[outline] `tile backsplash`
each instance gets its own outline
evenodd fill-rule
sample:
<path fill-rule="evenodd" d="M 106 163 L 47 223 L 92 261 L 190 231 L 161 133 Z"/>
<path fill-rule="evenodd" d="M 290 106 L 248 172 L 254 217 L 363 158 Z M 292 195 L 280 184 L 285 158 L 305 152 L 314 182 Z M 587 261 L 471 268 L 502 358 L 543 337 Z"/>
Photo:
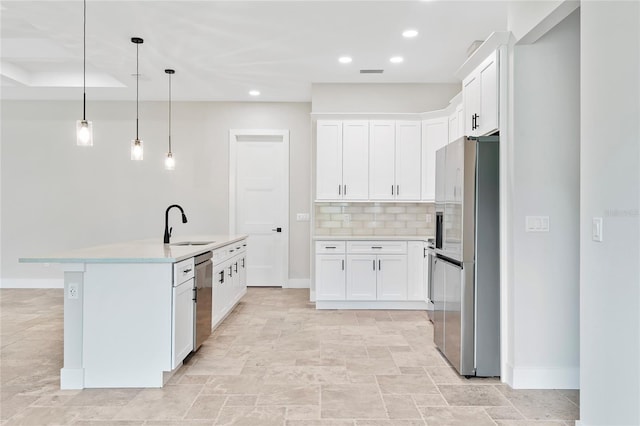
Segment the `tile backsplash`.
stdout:
<path fill-rule="evenodd" d="M 315 203 L 315 235 L 346 235 L 415 236 L 433 236 L 435 232 L 435 205 L 431 203 L 378 203 L 372 202 L 360 203 L 338 202 L 328 202 L 326 203 Z"/>

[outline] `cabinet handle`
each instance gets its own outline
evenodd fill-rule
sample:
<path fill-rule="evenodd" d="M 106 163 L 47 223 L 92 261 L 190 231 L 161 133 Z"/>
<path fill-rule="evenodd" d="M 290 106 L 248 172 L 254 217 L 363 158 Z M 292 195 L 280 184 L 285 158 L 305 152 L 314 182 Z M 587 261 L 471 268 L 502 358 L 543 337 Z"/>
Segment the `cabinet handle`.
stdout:
<path fill-rule="evenodd" d="M 230 251 L 231 253 L 235 251 L 234 249 L 230 249 Z"/>
<path fill-rule="evenodd" d="M 394 194 L 394 185 L 391 185 L 391 192 L 393 196 Z"/>
<path fill-rule="evenodd" d="M 378 260 L 378 270 L 381 270 L 381 260 Z"/>
<path fill-rule="evenodd" d="M 242 260 L 242 266 L 241 264 L 242 268 L 245 268 L 245 258 L 240 259 Z"/>
<path fill-rule="evenodd" d="M 193 296 L 192 300 L 197 303 L 197 289 L 195 288 L 191 289 L 193 290 Z"/>
<path fill-rule="evenodd" d="M 347 194 L 347 187 L 345 183 L 344 188 L 344 192 L 343 192 L 346 197 Z"/>
<path fill-rule="evenodd" d="M 229 277 L 232 277 L 233 275 L 232 265 L 230 265 L 229 268 Z"/>
<path fill-rule="evenodd" d="M 478 118 L 479 120 L 479 116 L 478 114 L 474 115 L 476 116 L 476 122 L 475 120 L 476 128 L 477 130 L 479 127 Z"/>
<path fill-rule="evenodd" d="M 235 262 L 234 266 L 235 264 L 235 271 L 237 274 L 238 270 L 238 262 Z"/>
<path fill-rule="evenodd" d="M 345 262 L 343 258 L 342 263 L 342 269 L 344 272 L 345 266 Z"/>
<path fill-rule="evenodd" d="M 341 193 L 341 185 L 338 185 L 339 195 L 343 195 Z"/>
<path fill-rule="evenodd" d="M 373 269 L 375 272 L 375 260 L 372 261 L 373 265 Z"/>
<path fill-rule="evenodd" d="M 396 196 L 399 196 L 400 195 L 399 186 L 400 185 L 396 185 Z"/>
<path fill-rule="evenodd" d="M 188 268 L 188 269 L 183 270 L 183 274 L 187 274 L 192 271 L 192 268 Z"/>
<path fill-rule="evenodd" d="M 219 283 L 222 284 L 224 283 L 224 276 L 225 278 L 224 270 L 219 272 L 220 276 L 220 278 Z"/>
<path fill-rule="evenodd" d="M 371 246 L 372 249 L 382 249 L 382 246 Z"/>
<path fill-rule="evenodd" d="M 335 249 L 338 247 L 334 246 L 326 246 L 325 249 Z"/>

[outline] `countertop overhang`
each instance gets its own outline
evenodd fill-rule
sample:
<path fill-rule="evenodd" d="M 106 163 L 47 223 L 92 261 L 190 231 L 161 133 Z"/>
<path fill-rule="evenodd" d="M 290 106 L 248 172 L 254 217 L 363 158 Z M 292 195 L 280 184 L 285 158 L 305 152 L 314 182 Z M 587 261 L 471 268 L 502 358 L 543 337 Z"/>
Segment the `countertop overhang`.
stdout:
<path fill-rule="evenodd" d="M 366 241 L 370 240 L 377 241 L 427 241 L 434 238 L 433 236 L 394 236 L 366 235 L 359 235 L 355 236 L 349 235 L 340 236 L 336 235 L 315 235 L 312 237 L 314 241 Z"/>
<path fill-rule="evenodd" d="M 194 235 L 178 238 L 171 244 L 165 244 L 159 239 L 147 239 L 121 243 L 96 246 L 87 248 L 70 250 L 45 256 L 24 257 L 18 259 L 20 263 L 155 263 L 174 263 L 207 251 L 211 251 L 247 238 L 247 235 Z M 211 241 L 211 244 L 182 246 L 173 244 L 188 241 L 198 242 Z"/>

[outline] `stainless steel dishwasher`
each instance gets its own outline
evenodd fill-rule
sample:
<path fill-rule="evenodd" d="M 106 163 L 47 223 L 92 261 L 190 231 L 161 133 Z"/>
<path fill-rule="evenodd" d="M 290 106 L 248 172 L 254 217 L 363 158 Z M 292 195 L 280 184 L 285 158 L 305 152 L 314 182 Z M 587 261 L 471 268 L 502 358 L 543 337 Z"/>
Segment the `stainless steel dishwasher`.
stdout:
<path fill-rule="evenodd" d="M 212 252 L 209 251 L 195 257 L 195 272 L 194 305 L 194 352 L 197 351 L 202 344 L 211 334 L 212 298 L 212 287 L 213 275 Z"/>

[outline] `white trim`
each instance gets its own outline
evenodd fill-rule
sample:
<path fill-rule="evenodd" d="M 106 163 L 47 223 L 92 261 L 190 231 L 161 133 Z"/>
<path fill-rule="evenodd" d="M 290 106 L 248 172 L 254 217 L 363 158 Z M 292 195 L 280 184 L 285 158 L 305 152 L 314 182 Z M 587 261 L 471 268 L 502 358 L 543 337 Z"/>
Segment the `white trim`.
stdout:
<path fill-rule="evenodd" d="M 501 381 L 506 384 L 513 388 L 513 367 L 510 363 L 504 362 L 504 359 L 501 363 Z"/>
<path fill-rule="evenodd" d="M 310 288 L 310 278 L 300 278 L 296 279 L 289 279 L 287 284 L 285 288 Z"/>
<path fill-rule="evenodd" d="M 315 302 L 316 300 L 316 294 L 315 290 L 310 290 L 310 300 L 311 302 Z"/>
<path fill-rule="evenodd" d="M 4 288 L 25 289 L 52 289 L 57 288 L 61 289 L 64 288 L 64 279 L 5 279 L 0 280 L 0 288 Z"/>
<path fill-rule="evenodd" d="M 513 380 L 512 389 L 579 389 L 579 375 L 580 371 L 578 367 L 572 368 L 513 368 Z"/>
<path fill-rule="evenodd" d="M 376 309 L 399 310 L 427 310 L 427 303 L 423 301 L 374 301 L 316 301 L 316 309 Z"/>
<path fill-rule="evenodd" d="M 289 270 L 290 220 L 290 214 L 289 210 L 290 202 L 289 198 L 290 196 L 289 186 L 290 180 L 290 155 L 289 130 L 285 129 L 230 129 L 229 134 L 229 233 L 233 235 L 237 234 L 236 229 L 235 217 L 236 211 L 236 182 L 235 177 L 236 173 L 237 151 L 236 144 L 239 137 L 246 136 L 280 136 L 284 145 L 287 159 L 284 162 L 287 191 L 283 208 L 286 222 L 283 227 L 282 237 L 285 242 L 284 247 L 284 253 L 282 257 L 283 285 L 284 289 L 287 285 Z"/>
<path fill-rule="evenodd" d="M 60 369 L 60 388 L 63 390 L 67 390 L 84 389 L 84 368 L 64 368 L 64 367 Z"/>

